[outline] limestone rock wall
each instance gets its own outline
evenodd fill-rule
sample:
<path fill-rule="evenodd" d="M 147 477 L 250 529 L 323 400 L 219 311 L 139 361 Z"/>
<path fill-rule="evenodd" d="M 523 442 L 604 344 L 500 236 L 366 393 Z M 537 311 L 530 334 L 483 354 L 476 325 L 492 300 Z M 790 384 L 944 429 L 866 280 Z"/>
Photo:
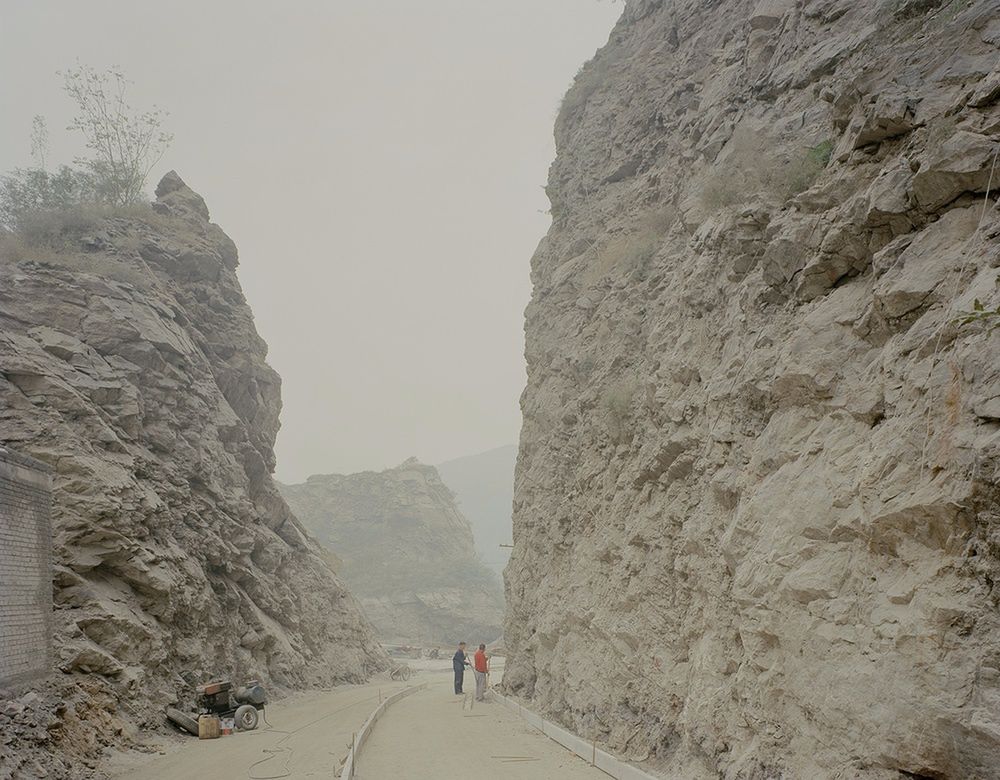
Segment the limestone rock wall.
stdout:
<path fill-rule="evenodd" d="M 578 732 L 669 776 L 691 778 L 1000 778 L 1000 529 L 996 481 L 1000 446 L 1000 324 L 1000 220 L 995 199 L 1000 180 L 1000 3 L 926 0 L 630 0 L 606 47 L 582 69 L 560 110 L 549 186 L 554 224 L 532 260 L 533 297 L 526 314 L 528 377 L 515 490 L 514 553 L 506 570 L 508 663 L 504 687 Z"/>
<path fill-rule="evenodd" d="M 55 551 L 56 662 L 60 671 L 99 677 L 131 703 L 132 711 L 159 725 L 161 707 L 212 676 L 259 677 L 272 686 L 298 686 L 364 679 L 384 662 L 370 625 L 328 563 L 327 554 L 306 534 L 277 491 L 271 477 L 280 405 L 280 379 L 265 361 L 266 352 L 236 278 L 237 252 L 233 242 L 211 221 L 203 200 L 172 173 L 161 181 L 153 208 L 45 216 L 27 229 L 42 243 L 28 254 L 6 254 L 0 264 L 0 442 L 49 464 L 53 474 L 53 528 Z"/>
<path fill-rule="evenodd" d="M 384 640 L 403 644 L 450 645 L 462 640 L 475 644 L 494 641 L 500 634 L 503 609 L 502 592 L 498 578 L 482 564 L 476 554 L 470 524 L 456 506 L 452 492 L 443 484 L 436 469 L 411 459 L 394 469 L 345 475 L 315 475 L 299 485 L 281 485 L 283 495 L 302 522 L 343 561 L 339 571 Z"/>

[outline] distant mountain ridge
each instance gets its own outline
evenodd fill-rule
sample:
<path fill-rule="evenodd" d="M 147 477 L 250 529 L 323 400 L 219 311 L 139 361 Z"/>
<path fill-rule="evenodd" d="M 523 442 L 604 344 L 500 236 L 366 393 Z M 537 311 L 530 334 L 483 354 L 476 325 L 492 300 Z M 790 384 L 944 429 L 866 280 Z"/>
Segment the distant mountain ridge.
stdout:
<path fill-rule="evenodd" d="M 451 490 L 443 483 L 436 469 L 411 458 L 396 468 L 345 475 L 314 475 L 302 484 L 280 486 L 281 492 L 301 522 L 342 560 L 340 573 L 352 588 L 381 640 L 410 644 L 452 644 L 463 639 L 471 643 L 488 642 L 500 637 L 503 603 L 500 579 L 477 559 L 470 524 L 456 506 Z"/>
<path fill-rule="evenodd" d="M 491 569 L 501 575 L 511 551 L 498 545 L 512 543 L 512 527 L 513 480 L 517 451 L 517 445 L 505 445 L 488 451 L 447 461 L 436 467 L 443 481 L 455 494 L 460 508 L 470 523 L 475 541 L 475 547 L 480 559 Z"/>

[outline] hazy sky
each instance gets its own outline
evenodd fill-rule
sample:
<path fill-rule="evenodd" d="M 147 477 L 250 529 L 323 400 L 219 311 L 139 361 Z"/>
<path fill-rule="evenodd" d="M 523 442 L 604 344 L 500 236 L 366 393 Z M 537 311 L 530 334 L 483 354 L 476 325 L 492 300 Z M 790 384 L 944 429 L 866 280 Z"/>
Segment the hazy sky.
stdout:
<path fill-rule="evenodd" d="M 312 473 L 384 468 L 414 455 L 433 463 L 516 441 L 520 423 L 518 398 L 524 383 L 522 322 L 529 293 L 529 257 L 548 224 L 543 186 L 553 153 L 552 124 L 559 100 L 581 63 L 605 42 L 622 6 L 608 0 L 424 0 L 253 2 L 246 0 L 0 0 L 0 135 L 0 170 L 29 163 L 30 118 L 41 113 L 49 120 L 54 162 L 68 161 L 79 148 L 64 128 L 72 110 L 55 72 L 79 61 L 99 68 L 118 64 L 134 82 L 134 103 L 167 107 L 175 142 L 150 182 L 172 168 L 206 198 L 214 219 L 237 241 L 241 255 L 240 277 L 283 384 L 283 425 L 278 444 L 278 478 L 295 482 Z"/>

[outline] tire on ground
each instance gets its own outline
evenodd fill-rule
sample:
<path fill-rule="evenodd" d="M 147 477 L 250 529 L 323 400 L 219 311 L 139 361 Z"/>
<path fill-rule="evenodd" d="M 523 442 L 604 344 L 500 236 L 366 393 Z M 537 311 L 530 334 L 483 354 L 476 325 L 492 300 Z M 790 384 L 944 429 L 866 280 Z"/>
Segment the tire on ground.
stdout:
<path fill-rule="evenodd" d="M 199 735 L 198 723 L 196 719 L 186 713 L 171 707 L 167 707 L 165 711 L 166 718 L 180 728 L 195 736 Z"/>
<path fill-rule="evenodd" d="M 238 729 L 243 730 L 254 730 L 258 724 L 259 715 L 256 706 L 245 704 L 236 709 L 235 716 L 235 724 Z"/>

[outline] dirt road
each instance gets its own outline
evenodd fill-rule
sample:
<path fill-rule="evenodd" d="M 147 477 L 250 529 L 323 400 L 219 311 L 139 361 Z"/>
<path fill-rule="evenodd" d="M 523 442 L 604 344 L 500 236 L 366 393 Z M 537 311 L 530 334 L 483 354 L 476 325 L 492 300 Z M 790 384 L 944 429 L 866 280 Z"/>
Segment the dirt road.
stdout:
<path fill-rule="evenodd" d="M 352 738 L 379 701 L 379 690 L 384 697 L 407 686 L 402 683 L 383 681 L 357 686 L 345 686 L 332 691 L 307 693 L 267 707 L 267 718 L 271 726 L 214 740 L 200 741 L 192 737 L 166 743 L 162 747 L 168 754 L 144 759 L 129 759 L 129 765 L 119 764 L 112 774 L 117 780 L 189 780 L 200 777 L 222 780 L 294 780 L 301 778 L 333 778 Z"/>
<path fill-rule="evenodd" d="M 305 780 L 309 778 L 333 779 L 353 735 L 379 702 L 379 695 L 386 696 L 409 685 L 427 683 L 427 687 L 391 706 L 376 725 L 358 763 L 356 780 L 419 780 L 455 776 L 473 776 L 495 780 L 607 780 L 607 776 L 545 737 L 498 704 L 477 704 L 471 709 L 452 693 L 450 673 L 424 671 L 413 676 L 408 683 L 377 682 L 300 695 L 267 707 L 267 716 L 272 726 L 215 740 L 179 739 L 161 745 L 166 755 L 123 759 L 110 773 L 117 780 L 189 780 L 200 776 L 217 780 Z"/>
<path fill-rule="evenodd" d="M 498 704 L 478 703 L 470 710 L 452 691 L 450 675 L 423 675 L 419 682 L 428 682 L 428 687 L 394 704 L 378 722 L 361 755 L 355 775 L 358 780 L 428 780 L 451 777 L 472 777 L 504 780 L 607 780 L 607 776 L 528 725 L 513 713 Z M 467 688 L 472 676 L 466 674 Z"/>

